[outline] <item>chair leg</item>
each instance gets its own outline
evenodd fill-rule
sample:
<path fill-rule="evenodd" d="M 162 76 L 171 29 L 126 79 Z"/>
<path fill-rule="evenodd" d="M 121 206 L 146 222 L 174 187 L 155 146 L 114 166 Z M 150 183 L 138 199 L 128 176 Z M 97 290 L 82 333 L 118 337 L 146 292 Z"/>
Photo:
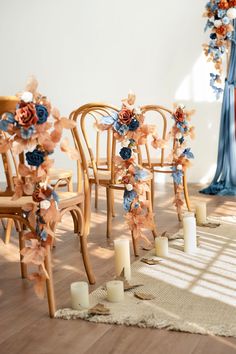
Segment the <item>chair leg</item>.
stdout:
<path fill-rule="evenodd" d="M 155 192 L 155 181 L 154 174 L 154 170 L 152 170 L 153 177 L 151 181 L 151 195 L 152 209 L 154 208 Z"/>
<path fill-rule="evenodd" d="M 138 243 L 138 241 L 134 236 L 133 230 L 131 233 L 132 237 L 133 248 L 135 257 L 138 257 L 139 256 L 138 247 L 137 241 Z"/>
<path fill-rule="evenodd" d="M 112 223 L 112 205 L 111 190 L 108 186 L 106 189 L 107 206 L 107 230 L 106 234 L 108 239 L 109 239 L 111 235 Z"/>
<path fill-rule="evenodd" d="M 112 213 L 112 217 L 115 217 L 115 213 L 114 198 L 114 190 L 111 190 L 111 203 Z"/>
<path fill-rule="evenodd" d="M 7 222 L 5 233 L 5 244 L 8 244 L 10 241 L 11 234 L 14 221 L 13 219 L 8 219 Z"/>
<path fill-rule="evenodd" d="M 22 262 L 23 258 L 23 257 L 20 253 L 20 259 L 21 275 L 22 279 L 27 278 L 27 266 L 26 264 Z M 21 228 L 18 234 L 19 236 L 19 246 L 20 252 L 25 246 L 25 240 L 23 238 L 24 234 L 22 225 L 21 224 Z"/>
<path fill-rule="evenodd" d="M 99 189 L 97 184 L 95 184 L 95 209 L 98 209 L 98 189 Z"/>
<path fill-rule="evenodd" d="M 152 213 L 153 213 L 152 198 L 152 190 L 149 192 L 147 192 L 147 199 L 149 202 L 149 212 Z M 158 236 L 158 234 L 155 221 L 154 217 L 153 215 L 153 219 L 154 229 L 153 227 L 152 232 L 154 239 Z M 150 184 L 150 188 L 151 190 L 151 186 L 152 180 Z"/>
<path fill-rule="evenodd" d="M 45 259 L 45 267 L 49 276 L 49 279 L 46 279 L 46 283 L 47 293 L 48 304 L 49 314 L 51 318 L 53 318 L 55 314 L 56 310 L 55 296 L 54 289 L 53 276 L 52 272 L 51 253 L 50 246 L 47 246 L 47 255 Z"/>
<path fill-rule="evenodd" d="M 83 261 L 87 276 L 88 279 L 90 284 L 95 284 L 95 277 L 93 273 L 92 268 L 89 257 L 88 253 L 87 242 L 87 238 L 85 235 L 81 235 L 80 238 L 81 250 Z"/>
<path fill-rule="evenodd" d="M 188 211 L 191 211 L 190 199 L 189 198 L 188 189 L 187 180 L 186 173 L 184 173 L 183 178 L 183 183 L 184 195 L 186 204 Z"/>
<path fill-rule="evenodd" d="M 173 182 L 174 188 L 174 193 L 176 197 L 177 194 L 177 186 L 175 182 Z M 181 213 L 178 211 L 177 213 L 178 217 L 178 221 L 181 221 L 182 219 Z"/>
<path fill-rule="evenodd" d="M 1 221 L 3 229 L 6 230 L 6 226 L 4 221 L 1 217 Z"/>

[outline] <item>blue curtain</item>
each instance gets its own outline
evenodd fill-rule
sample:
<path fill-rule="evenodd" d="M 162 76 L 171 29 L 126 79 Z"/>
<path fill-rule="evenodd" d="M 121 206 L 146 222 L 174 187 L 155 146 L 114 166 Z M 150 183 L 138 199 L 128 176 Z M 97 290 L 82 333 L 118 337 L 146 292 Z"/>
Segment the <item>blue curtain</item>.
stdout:
<path fill-rule="evenodd" d="M 221 118 L 219 140 L 218 150 L 217 167 L 213 180 L 208 187 L 200 191 L 201 193 L 215 195 L 236 195 L 236 137 L 235 114 L 235 98 L 236 76 L 236 21 L 234 21 L 234 38 L 232 42 L 229 66 L 229 70 L 228 77 L 225 82 L 224 93 L 221 114 Z"/>

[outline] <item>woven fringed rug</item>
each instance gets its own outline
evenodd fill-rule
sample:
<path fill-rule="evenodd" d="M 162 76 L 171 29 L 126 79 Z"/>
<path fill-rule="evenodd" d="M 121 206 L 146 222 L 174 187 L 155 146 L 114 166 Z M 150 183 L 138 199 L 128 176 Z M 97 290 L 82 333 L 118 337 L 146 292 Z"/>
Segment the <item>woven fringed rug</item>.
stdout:
<path fill-rule="evenodd" d="M 169 257 L 154 265 L 145 264 L 139 260 L 132 264 L 132 277 L 131 284 L 144 284 L 140 287 L 129 291 L 125 293 L 125 301 L 121 303 L 111 303 L 106 300 L 106 291 L 103 285 L 90 294 L 90 300 L 91 306 L 101 303 L 111 310 L 109 315 L 89 315 L 87 310 L 77 311 L 66 308 L 57 311 L 56 317 L 69 320 L 80 318 L 93 322 L 145 327 L 158 328 L 195 333 L 236 337 L 236 217 L 220 219 L 221 224 L 218 228 L 198 227 L 198 236 L 200 236 L 200 245 L 195 255 L 189 255 L 183 252 L 183 241 L 181 237 L 181 232 L 175 235 L 177 239 L 169 243 Z M 156 298 L 150 300 L 142 300 L 135 297 L 135 292 L 139 292 L 152 295 Z M 144 258 L 157 259 L 154 255 L 154 251 L 150 251 Z"/>

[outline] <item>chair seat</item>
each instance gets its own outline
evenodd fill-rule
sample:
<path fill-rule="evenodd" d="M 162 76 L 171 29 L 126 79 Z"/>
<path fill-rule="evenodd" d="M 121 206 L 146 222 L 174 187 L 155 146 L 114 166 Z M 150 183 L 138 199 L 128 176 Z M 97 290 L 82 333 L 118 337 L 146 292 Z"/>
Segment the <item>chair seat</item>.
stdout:
<path fill-rule="evenodd" d="M 56 169 L 52 168 L 54 169 L 50 169 L 49 174 L 50 181 L 51 180 L 56 180 L 61 179 L 68 178 L 72 177 L 73 173 L 72 170 Z"/>
<path fill-rule="evenodd" d="M 0 197 L 0 212 L 4 213 L 8 213 L 8 214 L 21 212 L 22 208 L 25 204 L 34 202 L 32 200 L 32 196 L 24 196 L 16 200 L 12 200 L 12 196 L 6 196 L 8 197 L 2 196 L 4 197 Z M 80 204 L 82 203 L 84 198 L 83 193 L 65 192 L 58 192 L 59 202 L 59 209 L 65 208 L 71 205 L 75 205 Z"/>
<path fill-rule="evenodd" d="M 152 158 L 151 161 L 151 165 L 154 167 L 170 167 L 174 165 L 170 162 L 164 162 L 162 165 L 161 162 L 160 158 Z M 143 159 L 142 162 L 143 162 L 143 166 L 149 166 L 149 163 L 147 159 Z"/>

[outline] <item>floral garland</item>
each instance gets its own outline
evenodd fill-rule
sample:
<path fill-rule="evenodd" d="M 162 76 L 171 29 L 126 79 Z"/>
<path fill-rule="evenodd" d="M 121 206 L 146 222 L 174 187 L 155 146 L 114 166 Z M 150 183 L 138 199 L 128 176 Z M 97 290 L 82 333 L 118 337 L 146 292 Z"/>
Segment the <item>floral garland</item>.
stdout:
<path fill-rule="evenodd" d="M 27 242 L 27 246 L 20 252 L 23 256 L 23 262 L 27 264 L 31 263 L 38 267 L 38 271 L 29 275 L 29 279 L 36 281 L 34 287 L 37 295 L 42 298 L 44 294 L 44 285 L 45 281 L 49 276 L 44 266 L 44 261 L 47 253 L 46 246 L 52 244 L 54 233 L 52 225 L 60 220 L 60 214 L 58 210 L 59 199 L 57 194 L 49 184 L 49 170 L 52 166 L 54 162 L 50 157 L 59 141 L 61 140 L 63 129 L 71 129 L 75 123 L 65 118 L 61 118 L 58 109 L 52 109 L 49 100 L 37 92 L 37 81 L 33 78 L 31 78 L 24 93 L 19 95 L 19 102 L 14 113 L 4 113 L 0 118 L 0 152 L 5 153 L 10 150 L 15 154 L 25 153 L 25 159 L 27 164 L 19 162 L 17 175 L 14 179 L 15 193 L 11 199 L 15 200 L 25 195 L 32 195 L 32 202 L 24 206 L 24 210 L 23 217 L 27 218 L 34 232 L 30 231 L 26 231 L 24 237 Z M 71 155 L 71 149 L 66 142 L 61 142 L 61 150 L 67 152 Z M 79 155 L 74 152 L 72 157 L 77 159 Z M 49 122 L 50 114 L 54 118 L 52 122 Z"/>
<path fill-rule="evenodd" d="M 168 135 L 174 137 L 174 147 L 172 152 L 169 158 L 174 165 L 172 168 L 172 176 L 174 181 L 176 185 L 176 192 L 174 204 L 180 214 L 183 203 L 182 196 L 183 188 L 183 175 L 187 168 L 191 165 L 189 160 L 194 158 L 191 148 L 187 147 L 187 139 L 188 135 L 192 140 L 195 136 L 195 128 L 189 124 L 191 119 L 191 115 L 195 112 L 193 111 L 186 111 L 185 106 L 183 105 L 178 105 L 173 113 L 172 117 L 175 123 Z"/>
<path fill-rule="evenodd" d="M 150 191 L 149 182 L 151 178 L 150 172 L 142 168 L 136 161 L 137 150 L 138 146 L 146 143 L 148 135 L 155 133 L 155 128 L 152 126 L 144 124 L 144 117 L 140 109 L 134 107 L 135 99 L 135 95 L 131 92 L 126 99 L 122 100 L 122 107 L 120 111 L 109 116 L 102 117 L 97 125 L 98 129 L 105 130 L 112 128 L 116 139 L 120 142 L 122 146 L 119 152 L 119 156 L 115 156 L 115 174 L 116 182 L 124 184 L 125 188 L 123 199 L 123 207 L 126 213 L 126 219 L 129 227 L 133 233 L 134 238 L 143 238 L 147 243 L 151 243 L 142 232 L 142 229 L 154 229 L 153 218 L 153 214 L 149 210 L 149 202 L 146 198 L 146 192 Z"/>
<path fill-rule="evenodd" d="M 217 99 L 218 99 L 223 91 L 223 89 L 216 85 L 221 83 L 222 67 L 222 58 L 224 54 L 228 51 L 230 47 L 230 43 L 233 39 L 233 31 L 234 33 L 233 21 L 236 17 L 236 0 L 210 0 L 206 5 L 206 10 L 203 15 L 208 18 L 205 28 L 205 31 L 209 29 L 210 31 L 210 39 L 209 44 L 204 44 L 203 46 L 205 55 L 208 57 L 208 61 L 212 61 L 215 67 L 216 73 L 210 73 L 210 85 L 216 95 Z"/>

